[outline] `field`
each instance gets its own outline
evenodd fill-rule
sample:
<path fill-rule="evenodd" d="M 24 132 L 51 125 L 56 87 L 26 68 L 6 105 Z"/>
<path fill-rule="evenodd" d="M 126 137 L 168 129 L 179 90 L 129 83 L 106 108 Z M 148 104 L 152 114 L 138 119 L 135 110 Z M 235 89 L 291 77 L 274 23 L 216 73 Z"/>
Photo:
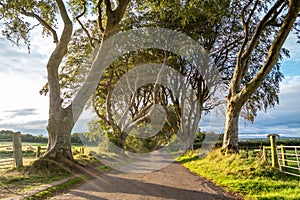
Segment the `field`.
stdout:
<path fill-rule="evenodd" d="M 37 147 L 41 147 L 41 151 L 40 153 L 42 156 L 48 144 L 44 143 L 29 143 L 23 142 L 22 145 L 23 165 L 26 166 L 30 165 L 31 163 L 37 159 Z M 1 142 L 0 145 L 0 170 L 1 170 L 9 168 L 14 167 L 13 156 L 13 151 L 12 142 Z M 82 150 L 82 146 L 80 145 L 75 144 L 73 145 L 72 146 L 72 150 L 74 154 L 78 153 Z M 86 148 L 85 150 L 85 154 L 88 154 L 89 152 Z"/>

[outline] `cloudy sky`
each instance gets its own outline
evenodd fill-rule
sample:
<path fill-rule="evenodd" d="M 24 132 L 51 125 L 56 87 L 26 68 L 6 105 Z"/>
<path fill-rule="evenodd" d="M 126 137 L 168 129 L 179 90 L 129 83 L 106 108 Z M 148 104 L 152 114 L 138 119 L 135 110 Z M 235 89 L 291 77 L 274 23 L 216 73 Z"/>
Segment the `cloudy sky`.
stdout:
<path fill-rule="evenodd" d="M 0 40 L 0 90 L 1 94 L 0 103 L 0 129 L 19 131 L 23 133 L 40 134 L 46 134 L 45 128 L 47 123 L 48 103 L 48 97 L 39 95 L 39 91 L 46 82 L 46 63 L 49 56 L 54 47 L 52 42 L 52 38 L 42 38 L 37 32 L 32 35 L 31 51 L 29 55 L 26 47 L 20 48 L 13 46 L 5 40 Z M 240 126 L 241 137 L 248 136 L 256 137 L 258 134 L 263 137 L 270 133 L 277 133 L 283 136 L 289 136 L 300 137 L 300 108 L 299 104 L 300 94 L 300 45 L 296 43 L 296 37 L 291 35 L 285 45 L 291 52 L 291 58 L 285 60 L 282 66 L 282 70 L 285 76 L 285 80 L 281 83 L 280 104 L 266 113 L 259 112 L 254 124 L 248 123 L 241 121 Z M 214 126 L 216 119 L 210 119 L 211 126 Z M 222 122 L 218 121 L 218 125 L 222 126 Z"/>

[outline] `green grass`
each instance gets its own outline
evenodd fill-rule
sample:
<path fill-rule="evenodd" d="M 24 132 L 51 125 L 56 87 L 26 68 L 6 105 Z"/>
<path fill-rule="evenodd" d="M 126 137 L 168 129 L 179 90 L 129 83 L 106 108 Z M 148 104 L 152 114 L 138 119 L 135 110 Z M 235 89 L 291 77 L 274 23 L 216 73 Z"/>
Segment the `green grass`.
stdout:
<path fill-rule="evenodd" d="M 0 194 L 1 194 L 0 198 L 9 197 L 9 196 L 21 194 L 24 191 L 43 184 L 47 184 L 56 181 L 63 179 L 69 176 L 70 175 L 64 174 L 46 174 L 30 175 L 26 175 L 21 172 L 15 171 L 7 171 L 4 173 L 3 171 L 0 177 Z"/>
<path fill-rule="evenodd" d="M 34 200 L 45 199 L 53 196 L 59 194 L 57 193 L 65 192 L 78 185 L 81 184 L 87 180 L 87 176 L 81 175 L 83 176 L 75 177 L 73 178 L 64 183 L 50 188 L 34 195 L 30 197 L 26 198 L 23 199 L 25 200 Z"/>
<path fill-rule="evenodd" d="M 238 193 L 248 199 L 283 199 L 292 200 L 300 199 L 300 182 L 299 178 L 285 175 L 270 167 L 266 166 L 256 158 L 250 157 L 248 159 L 236 154 L 226 156 L 221 154 L 220 150 L 216 150 L 203 159 L 198 159 L 198 156 L 194 154 L 188 154 L 178 159 L 179 163 L 180 162 L 192 172 L 201 175 L 206 178 L 212 180 L 217 185 L 224 187 L 226 190 Z"/>
<path fill-rule="evenodd" d="M 102 165 L 96 168 L 96 169 L 99 173 L 103 173 L 103 172 L 111 170 L 112 169 L 108 166 Z"/>
<path fill-rule="evenodd" d="M 5 169 L 0 169 L 0 199 L 11 196 L 19 194 L 34 187 L 49 183 L 66 178 L 71 174 L 44 174 L 40 173 L 35 175 L 30 175 L 27 173 L 30 168 L 30 165 L 24 167 L 20 169 L 15 168 L 10 165 Z M 93 157 L 86 155 L 79 154 L 73 157 L 82 164 L 87 165 L 96 166 L 100 165 L 98 161 Z"/>

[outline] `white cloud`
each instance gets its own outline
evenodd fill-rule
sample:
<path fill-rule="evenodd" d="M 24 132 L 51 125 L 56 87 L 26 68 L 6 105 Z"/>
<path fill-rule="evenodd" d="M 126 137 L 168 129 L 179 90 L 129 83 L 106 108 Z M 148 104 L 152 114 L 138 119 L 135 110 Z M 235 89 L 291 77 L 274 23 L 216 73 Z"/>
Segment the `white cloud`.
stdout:
<path fill-rule="evenodd" d="M 267 113 L 259 112 L 257 117 L 254 122 L 254 124 L 247 123 L 247 127 L 243 127 L 243 122 L 240 126 L 240 131 L 243 133 L 265 133 L 269 134 L 271 133 L 275 133 L 279 134 L 283 136 L 296 137 L 300 137 L 300 108 L 299 104 L 300 94 L 300 78 L 298 75 L 293 77 L 286 77 L 286 79 L 281 85 L 281 92 L 279 95 L 280 100 L 280 104 L 273 109 L 268 110 Z"/>
<path fill-rule="evenodd" d="M 27 133 L 32 134 L 46 134 L 46 127 L 47 121 L 45 120 L 27 120 L 25 121 L 20 121 L 12 123 L 0 123 L 0 128 L 1 130 L 5 130 L 20 131 L 25 134 Z"/>
<path fill-rule="evenodd" d="M 36 123 L 32 124 L 32 122 L 37 122 L 41 121 L 44 122 L 47 118 L 48 112 L 48 97 L 40 96 L 39 91 L 46 82 L 46 66 L 47 60 L 53 48 L 53 44 L 49 43 L 49 39 L 44 39 L 36 34 L 33 39 L 33 43 L 31 46 L 31 52 L 29 55 L 26 47 L 19 48 L 10 44 L 10 43 L 4 40 L 0 41 L 1 46 L 0 53 L 0 91 L 1 95 L 0 102 L 0 128 L 10 129 L 20 131 L 30 130 L 33 132 L 37 132 L 34 130 L 41 130 L 41 126 Z M 45 123 L 41 124 L 45 129 Z M 6 112 L 8 111 L 14 111 L 12 112 Z"/>
<path fill-rule="evenodd" d="M 298 62 L 300 62 L 300 55 L 299 57 L 300 53 L 300 44 L 296 42 L 298 41 L 297 35 L 296 35 L 292 33 L 291 35 L 290 33 L 284 45 L 284 47 L 288 49 L 290 52 L 290 58 L 286 60 L 288 60 Z"/>

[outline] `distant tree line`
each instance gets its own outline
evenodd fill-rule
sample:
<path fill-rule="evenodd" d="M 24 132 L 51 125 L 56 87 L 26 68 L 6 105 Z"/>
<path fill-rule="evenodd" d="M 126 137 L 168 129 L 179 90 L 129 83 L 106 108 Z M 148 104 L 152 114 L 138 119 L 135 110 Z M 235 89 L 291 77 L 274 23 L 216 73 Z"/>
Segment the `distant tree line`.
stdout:
<path fill-rule="evenodd" d="M 35 143 L 47 143 L 49 138 L 41 134 L 37 135 L 27 134 L 21 134 L 21 138 L 22 142 Z M 0 141 L 3 140 L 12 140 L 14 131 L 8 130 L 1 130 L 0 133 Z M 82 142 L 80 138 L 79 133 L 73 133 L 71 136 L 71 143 L 74 144 L 82 144 Z"/>
<path fill-rule="evenodd" d="M 259 149 L 261 145 L 262 146 L 270 146 L 270 140 L 267 138 L 252 138 L 254 139 L 250 139 L 239 141 L 238 144 L 241 149 L 247 149 L 245 148 L 252 149 Z M 277 138 L 277 145 L 294 146 L 300 146 L 300 138 L 284 137 L 279 137 L 281 138 Z M 207 132 L 198 130 L 194 141 L 194 149 L 201 148 L 203 142 L 206 136 L 210 134 L 215 134 L 211 132 Z M 217 148 L 221 148 L 224 135 L 225 134 L 220 134 L 219 138 L 216 143 L 215 146 Z"/>

